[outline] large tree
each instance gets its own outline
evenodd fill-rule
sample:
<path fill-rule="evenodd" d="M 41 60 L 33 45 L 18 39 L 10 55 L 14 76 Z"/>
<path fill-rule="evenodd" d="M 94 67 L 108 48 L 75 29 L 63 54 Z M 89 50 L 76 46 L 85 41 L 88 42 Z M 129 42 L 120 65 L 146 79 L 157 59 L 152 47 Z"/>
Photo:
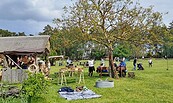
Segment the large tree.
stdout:
<path fill-rule="evenodd" d="M 136 44 L 140 45 L 145 43 L 146 44 L 151 44 L 154 42 L 159 42 L 159 35 L 155 34 L 156 32 L 153 31 L 154 28 L 161 25 L 162 23 L 162 14 L 158 12 L 154 12 L 152 6 L 147 8 L 145 8 L 141 7 L 139 3 L 135 3 L 130 0 L 77 0 L 77 2 L 73 4 L 75 5 L 69 7 L 65 7 L 65 10 L 66 14 L 64 15 L 62 20 L 58 19 L 56 23 L 61 24 L 58 26 L 62 26 L 67 28 L 74 27 L 78 28 L 80 31 L 81 36 L 76 36 L 76 39 L 81 39 L 86 38 L 91 41 L 93 41 L 106 47 L 107 47 L 108 51 L 109 59 L 109 63 L 111 70 L 111 77 L 115 77 L 114 76 L 113 53 L 114 45 L 118 42 L 128 41 L 129 44 Z"/>
<path fill-rule="evenodd" d="M 163 51 L 162 56 L 165 56 L 169 58 L 173 58 L 173 20 L 169 25 L 168 29 L 167 30 L 167 31 L 162 32 L 167 35 L 168 35 L 167 38 L 164 38 L 164 45 L 162 46 L 163 48 L 162 47 Z"/>

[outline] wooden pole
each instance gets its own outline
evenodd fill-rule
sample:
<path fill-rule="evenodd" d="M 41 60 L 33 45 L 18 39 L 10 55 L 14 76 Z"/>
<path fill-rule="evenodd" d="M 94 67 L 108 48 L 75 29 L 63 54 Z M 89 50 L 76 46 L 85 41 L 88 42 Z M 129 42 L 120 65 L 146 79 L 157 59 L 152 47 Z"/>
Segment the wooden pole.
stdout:
<path fill-rule="evenodd" d="M 12 60 L 8 55 L 5 56 L 9 58 L 7 59 L 10 59 L 15 65 L 21 69 L 22 69 L 14 60 L 13 62 L 13 58 Z"/>

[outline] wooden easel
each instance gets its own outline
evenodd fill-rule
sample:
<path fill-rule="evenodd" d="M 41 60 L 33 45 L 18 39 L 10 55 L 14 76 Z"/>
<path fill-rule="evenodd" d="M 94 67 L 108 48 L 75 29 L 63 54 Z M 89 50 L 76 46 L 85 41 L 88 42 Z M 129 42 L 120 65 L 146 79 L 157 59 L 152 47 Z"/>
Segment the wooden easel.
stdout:
<path fill-rule="evenodd" d="M 63 69 L 59 71 L 58 76 L 58 84 L 63 85 L 63 84 L 67 85 L 67 83 L 65 73 L 65 69 L 64 71 Z"/>
<path fill-rule="evenodd" d="M 84 74 L 83 68 L 78 68 L 79 81 L 76 80 L 76 83 L 77 81 L 79 85 L 82 81 L 85 85 Z"/>

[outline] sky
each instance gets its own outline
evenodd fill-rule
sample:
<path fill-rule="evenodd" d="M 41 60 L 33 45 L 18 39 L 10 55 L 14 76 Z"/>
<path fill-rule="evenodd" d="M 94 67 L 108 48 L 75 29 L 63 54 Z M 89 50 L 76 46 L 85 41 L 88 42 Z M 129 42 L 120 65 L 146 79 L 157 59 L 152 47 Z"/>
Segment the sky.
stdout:
<path fill-rule="evenodd" d="M 43 32 L 44 27 L 47 25 L 55 26 L 56 25 L 52 23 L 54 18 L 61 18 L 61 17 L 63 13 L 63 9 L 61 9 L 65 6 L 70 6 L 74 0 L 73 1 L 69 0 L 1 0 L 0 7 L 0 29 L 7 30 L 18 33 L 19 32 L 25 32 L 25 34 L 32 34 L 36 35 L 40 32 Z M 170 25 L 168 24 L 173 21 L 173 10 L 172 3 L 173 5 L 173 0 L 139 0 L 142 6 L 147 7 L 151 5 L 155 6 L 154 7 L 154 10 L 157 11 L 164 13 L 168 12 L 168 14 L 163 16 L 163 21 L 166 25 Z"/>

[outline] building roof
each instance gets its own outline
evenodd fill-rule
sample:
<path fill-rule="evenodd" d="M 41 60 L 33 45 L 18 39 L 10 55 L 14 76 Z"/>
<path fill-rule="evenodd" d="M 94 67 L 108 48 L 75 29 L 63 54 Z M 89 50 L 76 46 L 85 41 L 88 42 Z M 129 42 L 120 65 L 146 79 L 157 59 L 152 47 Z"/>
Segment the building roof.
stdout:
<path fill-rule="evenodd" d="M 43 36 L 23 36 L 7 37 L 0 37 L 0 53 L 9 52 L 24 53 L 40 53 L 49 52 L 50 48 L 50 45 L 49 40 L 50 36 L 46 35 L 41 35 Z"/>

